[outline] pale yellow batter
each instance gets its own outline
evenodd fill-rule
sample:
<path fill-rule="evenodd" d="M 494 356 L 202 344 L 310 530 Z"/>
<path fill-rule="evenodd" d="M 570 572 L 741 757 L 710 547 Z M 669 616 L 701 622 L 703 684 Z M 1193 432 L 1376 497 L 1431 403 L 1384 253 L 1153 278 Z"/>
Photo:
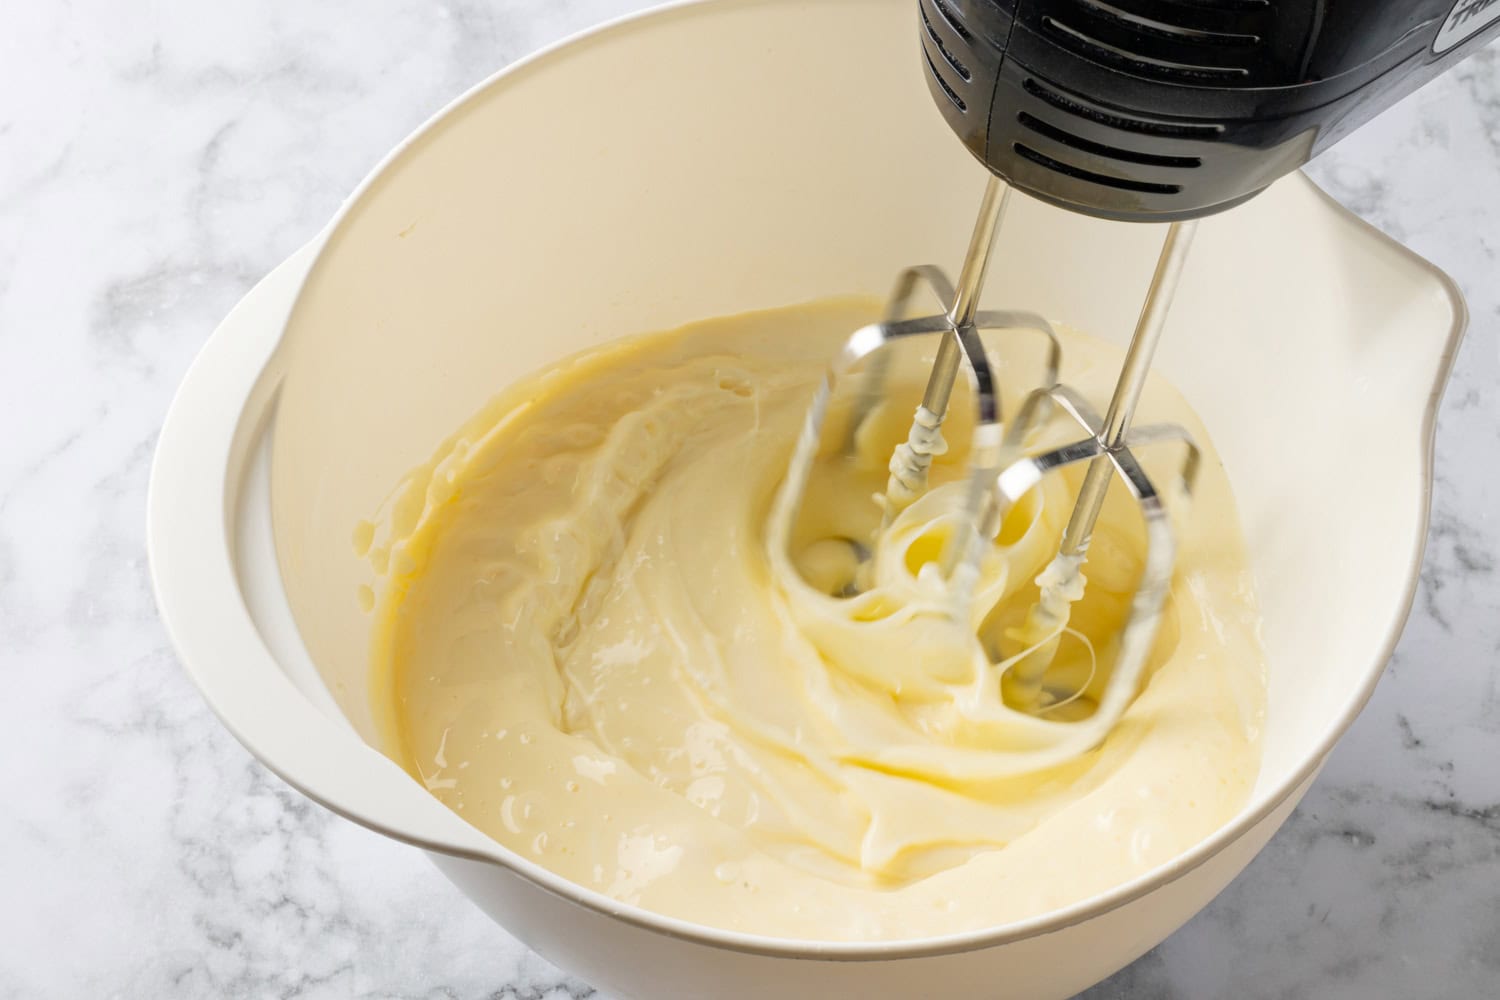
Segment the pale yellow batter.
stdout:
<path fill-rule="evenodd" d="M 831 940 L 914 938 L 1001 924 L 1075 902 L 1170 860 L 1226 822 L 1245 801 L 1258 768 L 1264 668 L 1236 513 L 1217 459 L 1207 452 L 1191 517 L 1183 523 L 1173 592 L 1142 692 L 1102 747 L 1038 769 L 1049 747 L 1090 711 L 1109 676 L 1112 636 L 1139 571 L 1143 540 L 1136 509 L 1112 490 L 1085 568 L 1088 585 L 1045 681 L 1057 707 L 1032 715 L 1007 705 L 994 662 L 1016 655 L 1016 634 L 1069 511 L 1070 484 L 1057 476 L 1009 515 L 985 560 L 974 622 L 960 630 L 944 615 L 922 564 L 937 557 L 960 486 L 970 403 L 960 394 L 946 434 L 955 447 L 934 466 L 935 489 L 879 537 L 872 580 L 835 536 L 875 542 L 889 448 L 903 434 L 924 370 L 916 357 L 896 365 L 897 394 L 854 434 L 846 407 L 837 409 L 789 559 L 767 547 L 766 519 L 810 397 L 833 348 L 877 311 L 875 303 L 839 301 L 718 320 L 613 345 L 511 388 L 404 483 L 371 546 L 369 527 L 357 533 L 386 579 L 376 612 L 376 687 L 391 754 L 444 803 L 501 843 L 575 881 L 619 899 L 693 921 L 778 936 Z M 1119 365 L 1116 349 L 1065 331 L 1063 378 L 1102 403 Z M 1159 379 L 1148 390 L 1141 419 L 1174 419 L 1208 442 L 1189 408 Z M 1009 412 L 1033 375 L 1023 337 L 1003 374 Z M 861 571 L 864 594 L 838 597 Z M 839 458 L 852 434 L 860 457 Z M 1056 424 L 1043 437 L 1078 436 Z M 1165 474 L 1176 454 L 1148 466 Z"/>

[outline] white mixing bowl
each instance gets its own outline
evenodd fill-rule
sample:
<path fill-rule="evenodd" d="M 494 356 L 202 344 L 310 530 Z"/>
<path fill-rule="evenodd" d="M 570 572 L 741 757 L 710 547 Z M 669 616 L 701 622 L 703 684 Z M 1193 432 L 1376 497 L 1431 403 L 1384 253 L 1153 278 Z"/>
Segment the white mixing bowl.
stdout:
<path fill-rule="evenodd" d="M 957 262 L 985 178 L 936 113 L 921 77 L 914 0 L 717 0 L 671 7 L 598 29 L 501 73 L 440 114 L 378 168 L 323 235 L 257 286 L 218 329 L 185 380 L 161 436 L 150 493 L 150 554 L 160 607 L 186 669 L 228 727 L 264 764 L 313 799 L 355 821 L 426 850 L 453 881 L 524 942 L 609 992 L 626 997 L 912 997 L 940 984 L 954 995 L 1060 997 L 1088 986 L 1157 944 L 1232 880 L 1284 820 L 1373 689 L 1412 600 L 1425 529 L 1435 404 L 1464 323 L 1462 301 L 1445 276 L 1328 201 L 1299 175 L 1201 228 L 1158 362 L 1207 422 L 1237 492 L 1263 608 L 1270 675 L 1263 769 L 1250 801 L 1232 824 L 1173 863 L 1073 907 L 991 930 L 912 942 L 841 944 L 763 938 L 698 926 L 630 907 L 563 880 L 479 834 L 374 749 L 367 677 L 371 624 L 355 597 L 368 572 L 349 540 L 399 478 L 504 385 L 550 361 L 619 335 L 843 292 L 883 293 L 904 264 Z M 1118 342 L 1129 333 L 1162 233 L 1161 227 L 1100 224 L 1019 199 L 1006 225 L 985 301 L 1037 311 Z"/>

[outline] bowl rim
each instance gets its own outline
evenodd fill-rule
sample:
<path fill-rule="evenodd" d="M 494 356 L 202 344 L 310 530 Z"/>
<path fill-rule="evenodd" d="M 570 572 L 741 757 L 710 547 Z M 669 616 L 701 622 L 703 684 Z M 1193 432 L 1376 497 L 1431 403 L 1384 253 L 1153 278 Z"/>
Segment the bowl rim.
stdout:
<path fill-rule="evenodd" d="M 1437 410 L 1467 324 L 1467 309 L 1457 284 L 1445 272 L 1349 211 L 1299 172 L 1281 182 L 1303 184 L 1338 215 L 1436 280 L 1454 315 L 1423 412 L 1420 433 L 1420 500 L 1405 589 L 1380 645 L 1382 650 L 1301 765 L 1275 786 L 1256 808 L 1243 810 L 1214 833 L 1170 861 L 1107 890 L 1064 907 L 996 926 L 930 937 L 875 941 L 832 941 L 786 938 L 731 930 L 667 915 L 616 900 L 546 869 L 492 840 L 484 851 L 431 840 L 342 807 L 262 758 L 254 743 L 226 716 L 187 663 L 183 608 L 173 593 L 186 582 L 164 569 L 163 537 L 170 534 L 178 512 L 161 491 L 161 468 L 171 464 L 169 425 L 195 421 L 174 403 L 167 416 L 152 472 L 148 513 L 148 546 L 152 579 L 162 620 L 189 674 L 231 733 L 263 764 L 304 795 L 344 817 L 391 838 L 437 853 L 499 865 L 548 893 L 605 916 L 661 935 L 738 952 L 780 958 L 828 961 L 879 961 L 940 956 L 979 950 L 1056 932 L 1109 913 L 1193 872 L 1267 818 L 1315 775 L 1326 757 L 1370 699 L 1402 633 L 1416 597 L 1430 520 Z M 319 234 L 281 266 L 288 267 L 308 253 L 311 258 L 289 285 L 280 327 L 252 387 L 268 369 L 306 288 L 347 222 L 396 164 L 419 144 L 447 126 L 472 102 L 493 89 L 564 54 L 675 18 L 718 10 L 793 3 L 797 0 L 674 0 L 663 5 L 616 17 L 553 42 L 491 74 L 448 103 L 397 144 L 364 177 Z M 238 411 L 233 434 L 219 443 L 226 458 L 248 415 L 251 394 L 234 402 Z M 214 377 L 195 361 L 178 390 L 179 399 L 190 382 Z M 268 650 L 254 651 L 272 669 L 279 669 Z M 199 358 L 208 362 L 218 331 Z M 896 0 L 838 0 L 851 3 L 892 2 Z"/>

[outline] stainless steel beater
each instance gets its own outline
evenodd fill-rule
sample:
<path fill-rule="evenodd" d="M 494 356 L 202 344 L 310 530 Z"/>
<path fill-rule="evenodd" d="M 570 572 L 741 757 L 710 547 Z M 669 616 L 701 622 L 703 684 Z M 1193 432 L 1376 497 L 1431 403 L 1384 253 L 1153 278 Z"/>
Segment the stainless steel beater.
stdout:
<path fill-rule="evenodd" d="M 926 491 L 932 459 L 947 449 L 941 434 L 961 371 L 970 379 L 976 410 L 968 484 L 959 524 L 942 553 L 940 570 L 951 600 L 949 611 L 955 621 L 967 621 L 983 552 L 997 532 L 1006 512 L 1053 471 L 1087 462 L 1087 471 L 1056 555 L 1038 578 L 1039 597 L 1011 638 L 1022 649 L 1002 678 L 1002 691 L 1012 708 L 1039 715 L 1071 693 L 1048 692 L 1043 682 L 1073 605 L 1084 593 L 1083 567 L 1094 528 L 1112 480 L 1117 473 L 1142 512 L 1149 547 L 1123 628 L 1110 680 L 1094 714 L 1083 723 L 1055 722 L 1078 727 L 1084 749 L 1107 732 L 1133 699 L 1159 624 L 1175 561 L 1175 543 L 1162 493 L 1135 457 L 1138 448 L 1179 441 L 1185 450 L 1170 491 L 1189 496 L 1199 460 L 1197 447 L 1183 428 L 1172 424 L 1131 428 L 1196 222 L 1172 223 L 1105 416 L 1074 390 L 1057 381 L 1062 357 L 1058 336 L 1047 321 L 1029 312 L 978 310 L 979 291 L 1010 194 L 1003 180 L 990 176 L 956 287 L 933 265 L 910 268 L 901 274 L 883 320 L 854 332 L 833 362 L 811 405 L 772 514 L 771 544 L 790 545 L 822 439 L 830 402 L 838 385 L 866 359 L 867 386 L 857 405 L 851 437 L 881 397 L 887 375 L 884 347 L 911 337 L 939 337 L 936 356 L 906 439 L 894 448 L 883 503 L 882 532 Z M 981 333 L 1039 331 L 1048 341 L 1045 375 L 1005 425 L 995 368 Z M 1083 430 L 1083 438 L 1036 454 L 1026 454 L 1027 438 L 1057 411 Z M 919 284 L 926 284 L 944 307 L 942 313 L 910 319 L 904 315 Z M 873 558 L 873 548 L 859 547 L 864 558 Z M 856 586 L 838 596 L 853 596 L 863 588 Z"/>

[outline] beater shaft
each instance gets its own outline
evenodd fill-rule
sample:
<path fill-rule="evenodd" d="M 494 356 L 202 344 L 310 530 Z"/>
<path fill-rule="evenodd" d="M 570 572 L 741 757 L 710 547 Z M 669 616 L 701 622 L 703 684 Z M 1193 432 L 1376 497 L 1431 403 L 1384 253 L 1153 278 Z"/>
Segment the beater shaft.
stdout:
<path fill-rule="evenodd" d="M 925 490 L 932 458 L 947 449 L 940 434 L 964 354 L 959 343 L 960 331 L 973 327 L 980 294 L 995 238 L 1009 199 L 1010 187 L 994 175 L 990 175 L 956 286 L 954 297 L 946 317 L 951 328 L 942 338 L 924 392 L 906 440 L 895 449 L 889 465 L 890 474 L 885 492 L 884 521 L 886 525 Z"/>
<path fill-rule="evenodd" d="M 1174 223 L 1170 226 L 1105 417 L 1101 440 L 1106 449 L 1117 449 L 1122 443 L 1134 417 L 1197 225 L 1197 220 Z M 1063 536 L 1059 555 L 1066 557 L 1076 557 L 1085 554 L 1113 475 L 1112 464 L 1107 456 L 1099 456 L 1090 462 L 1078 497 Z"/>
<path fill-rule="evenodd" d="M 996 233 L 1010 198 L 1010 187 L 994 175 L 990 175 L 983 194 L 979 214 L 962 264 L 955 291 L 955 299 L 947 317 L 955 328 L 972 325 L 977 311 L 979 295 L 987 269 Z"/>

